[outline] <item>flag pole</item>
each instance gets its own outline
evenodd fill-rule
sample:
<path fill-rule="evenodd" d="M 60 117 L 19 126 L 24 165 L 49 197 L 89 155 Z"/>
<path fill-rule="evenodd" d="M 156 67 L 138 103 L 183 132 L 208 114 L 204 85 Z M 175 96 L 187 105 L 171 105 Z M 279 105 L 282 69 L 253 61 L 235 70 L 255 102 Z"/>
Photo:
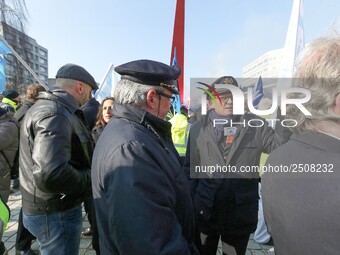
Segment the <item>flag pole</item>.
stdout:
<path fill-rule="evenodd" d="M 42 86 L 47 90 L 49 90 L 48 86 L 46 85 L 34 71 L 25 61 L 25 60 L 21 58 L 21 57 L 8 43 L 3 37 L 4 36 L 0 35 L 0 39 L 12 52 L 12 53 L 19 61 L 32 75 L 39 83 Z"/>
<path fill-rule="evenodd" d="M 176 7 L 174 23 L 173 38 L 171 52 L 170 60 L 170 64 L 171 66 L 174 58 L 174 56 L 177 60 L 177 64 L 180 68 L 182 72 L 178 79 L 178 87 L 180 95 L 180 101 L 183 105 L 184 101 L 184 39 L 185 17 L 185 0 L 177 0 L 176 3 Z M 177 56 L 175 56 L 175 49 L 176 49 Z"/>

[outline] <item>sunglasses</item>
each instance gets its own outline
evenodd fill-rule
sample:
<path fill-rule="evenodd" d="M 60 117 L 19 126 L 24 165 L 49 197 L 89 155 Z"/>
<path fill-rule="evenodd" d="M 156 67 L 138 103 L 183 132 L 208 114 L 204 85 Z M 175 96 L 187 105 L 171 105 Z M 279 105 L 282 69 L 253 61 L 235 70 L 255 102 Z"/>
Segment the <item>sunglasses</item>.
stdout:
<path fill-rule="evenodd" d="M 170 95 L 172 96 L 166 94 L 162 92 L 157 91 L 157 94 L 161 96 L 165 97 L 169 99 L 171 104 L 175 101 L 175 96 Z"/>

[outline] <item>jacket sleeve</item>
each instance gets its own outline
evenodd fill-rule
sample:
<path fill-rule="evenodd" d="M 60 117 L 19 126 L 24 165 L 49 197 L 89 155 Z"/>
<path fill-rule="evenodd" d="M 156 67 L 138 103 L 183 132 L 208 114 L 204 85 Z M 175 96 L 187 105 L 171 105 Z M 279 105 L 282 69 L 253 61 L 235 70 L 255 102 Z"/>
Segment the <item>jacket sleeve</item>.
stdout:
<path fill-rule="evenodd" d="M 278 107 L 277 114 L 277 119 L 280 121 L 277 121 L 275 126 L 275 130 L 269 126 L 267 122 L 265 121 L 264 127 L 262 130 L 262 144 L 263 152 L 268 153 L 269 155 L 270 152 L 288 141 L 292 133 L 288 128 L 281 125 L 282 120 L 285 118 L 281 115 L 281 111 Z"/>
<path fill-rule="evenodd" d="M 184 163 L 182 168 L 186 176 L 189 181 L 190 189 L 192 197 L 193 196 L 196 189 L 198 183 L 198 179 L 194 175 L 194 173 L 190 167 L 190 166 L 194 166 L 198 163 L 193 162 L 194 160 L 197 161 L 196 158 L 200 156 L 198 155 L 200 154 L 196 153 L 196 157 L 191 157 L 191 148 L 193 148 L 194 149 L 197 147 L 193 145 L 192 147 L 191 147 L 191 143 L 195 144 L 195 141 L 191 141 L 191 138 L 189 133 L 189 140 L 188 138 L 186 153 Z"/>
<path fill-rule="evenodd" d="M 175 213 L 176 205 L 176 196 L 173 183 L 160 167 L 157 161 L 163 159 L 156 159 L 153 152 L 149 151 L 145 146 L 135 142 L 131 142 L 116 149 L 114 153 L 110 155 L 110 159 L 106 160 L 107 164 L 114 161 L 114 169 L 109 172 L 103 179 L 103 184 L 106 196 L 106 201 L 114 201 L 114 204 L 108 203 L 107 211 L 110 221 L 109 223 L 112 242 L 115 243 L 119 254 L 139 255 L 148 254 L 190 254 L 190 248 L 186 240 L 183 236 L 181 226 L 178 221 Z"/>
<path fill-rule="evenodd" d="M 15 124 L 15 123 L 9 121 L 7 122 L 3 122 L 0 126 L 0 151 L 2 151 L 9 146 L 15 141 L 17 140 L 18 134 L 18 130 Z"/>
<path fill-rule="evenodd" d="M 32 154 L 33 164 L 33 174 L 35 185 L 41 190 L 47 192 L 69 194 L 80 194 L 86 192 L 91 188 L 90 175 L 90 169 L 80 169 L 75 167 L 70 163 L 71 157 L 71 151 L 72 131 L 71 124 L 68 119 L 61 115 L 53 115 L 42 119 L 36 122 L 34 128 L 35 132 L 34 143 Z"/>

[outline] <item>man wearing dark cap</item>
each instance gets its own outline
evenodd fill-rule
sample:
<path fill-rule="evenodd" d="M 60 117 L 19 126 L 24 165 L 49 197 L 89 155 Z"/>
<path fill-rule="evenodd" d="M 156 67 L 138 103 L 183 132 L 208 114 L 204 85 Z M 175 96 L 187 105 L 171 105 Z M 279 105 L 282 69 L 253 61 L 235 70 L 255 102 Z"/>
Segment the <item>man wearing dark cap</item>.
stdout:
<path fill-rule="evenodd" d="M 91 181 L 90 174 L 93 145 L 92 139 L 87 127 L 85 118 L 80 108 L 90 97 L 91 91 L 98 88 L 94 79 L 83 67 L 72 64 L 67 64 L 59 69 L 56 76 L 56 87 L 51 91 L 41 92 L 36 103 L 28 110 L 21 125 L 20 152 L 19 160 L 20 166 L 20 180 L 22 196 L 23 224 L 38 240 L 41 254 L 55 254 L 57 250 L 59 254 L 78 254 L 82 224 L 81 202 L 88 198 L 91 194 Z"/>
<path fill-rule="evenodd" d="M 230 76 L 223 76 L 215 81 L 212 85 L 218 91 L 221 103 L 208 97 L 208 113 L 191 127 L 188 146 L 184 166 L 185 172 L 190 180 L 196 219 L 196 226 L 198 230 L 197 240 L 202 255 L 216 255 L 218 243 L 221 237 L 223 254 L 228 255 L 245 255 L 250 233 L 255 231 L 257 223 L 258 199 L 258 185 L 259 179 L 258 172 L 240 172 L 240 168 L 244 166 L 258 166 L 260 158 L 262 152 L 268 153 L 289 139 L 290 132 L 277 124 L 277 130 L 273 130 L 263 118 L 250 113 L 239 115 L 233 115 L 233 96 L 230 90 L 216 85 L 225 84 L 238 86 L 236 79 Z M 218 167 L 226 169 L 233 169 L 233 171 L 212 172 L 196 170 L 202 167 Z M 213 120 L 223 120 L 223 124 L 215 125 Z M 253 120 L 251 126 L 246 124 L 249 120 Z"/>
<path fill-rule="evenodd" d="M 2 108 L 6 110 L 8 112 L 12 112 L 14 113 L 16 111 L 19 104 L 20 98 L 20 96 L 18 92 L 14 90 L 10 89 L 6 90 L 5 89 L 2 93 L 3 99 L 1 103 L 0 101 L 0 108 Z"/>
<path fill-rule="evenodd" d="M 115 91 L 115 103 L 112 110 L 113 115 L 100 137 L 95 149 L 92 166 L 92 186 L 100 240 L 100 250 L 102 254 L 177 254 L 195 254 L 195 249 L 193 245 L 194 227 L 193 211 L 188 182 L 184 174 L 181 170 L 180 158 L 173 145 L 171 137 L 171 123 L 164 121 L 171 105 L 172 95 L 179 93 L 175 88 L 175 82 L 181 73 L 177 67 L 172 67 L 152 60 L 137 60 L 116 67 L 115 71 L 121 75 L 121 79 Z"/>

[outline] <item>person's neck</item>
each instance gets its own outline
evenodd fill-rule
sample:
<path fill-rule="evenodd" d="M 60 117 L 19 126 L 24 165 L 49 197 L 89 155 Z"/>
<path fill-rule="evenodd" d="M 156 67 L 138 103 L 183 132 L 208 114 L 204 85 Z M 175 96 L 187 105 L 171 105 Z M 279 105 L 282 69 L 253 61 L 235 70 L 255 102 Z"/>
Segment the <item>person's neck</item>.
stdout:
<path fill-rule="evenodd" d="M 315 130 L 325 134 L 329 135 L 338 139 L 340 139 L 340 125 L 334 122 L 326 121 L 321 121 L 315 124 Z"/>

